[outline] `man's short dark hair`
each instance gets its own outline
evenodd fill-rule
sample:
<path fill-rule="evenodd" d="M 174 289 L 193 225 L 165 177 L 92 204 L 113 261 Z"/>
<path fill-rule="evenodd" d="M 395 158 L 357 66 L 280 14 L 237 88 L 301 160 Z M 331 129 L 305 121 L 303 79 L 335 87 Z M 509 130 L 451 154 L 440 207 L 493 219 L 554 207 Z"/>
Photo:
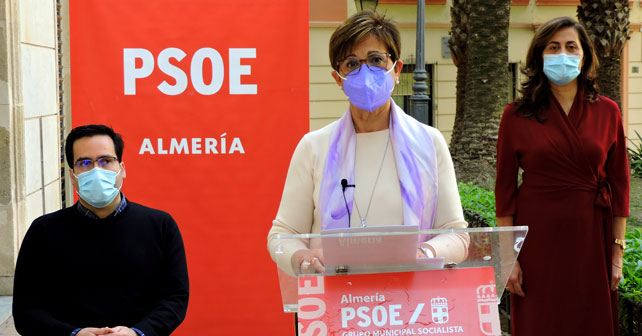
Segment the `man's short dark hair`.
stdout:
<path fill-rule="evenodd" d="M 65 146 L 65 153 L 68 165 L 72 169 L 74 165 L 74 160 L 73 145 L 75 141 L 81 138 L 102 135 L 109 136 L 113 142 L 118 161 L 121 163 L 124 146 L 124 142 L 120 134 L 116 133 L 111 127 L 103 125 L 92 124 L 75 127 L 67 136 Z"/>

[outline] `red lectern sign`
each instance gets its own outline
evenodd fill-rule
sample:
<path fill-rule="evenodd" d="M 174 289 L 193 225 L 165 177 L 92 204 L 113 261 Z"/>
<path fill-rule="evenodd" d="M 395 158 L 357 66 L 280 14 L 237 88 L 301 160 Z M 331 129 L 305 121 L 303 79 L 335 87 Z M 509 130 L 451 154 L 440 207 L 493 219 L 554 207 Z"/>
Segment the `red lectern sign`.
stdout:
<path fill-rule="evenodd" d="M 174 335 L 286 335 L 292 332 L 292 317 L 279 311 L 280 297 L 272 263 L 266 249 L 266 236 L 277 209 L 292 151 L 309 126 L 308 75 L 308 1 L 294 0 L 265 1 L 245 0 L 161 0 L 141 1 L 119 0 L 69 0 L 72 124 L 103 123 L 111 126 L 124 137 L 126 177 L 123 188 L 126 199 L 172 213 L 181 230 L 186 249 L 190 283 L 190 301 L 186 319 Z"/>
<path fill-rule="evenodd" d="M 374 336 L 431 335 L 501 335 L 493 268 L 489 267 L 477 268 L 412 272 L 327 276 L 315 276 L 299 278 L 298 321 L 299 335 Z"/>

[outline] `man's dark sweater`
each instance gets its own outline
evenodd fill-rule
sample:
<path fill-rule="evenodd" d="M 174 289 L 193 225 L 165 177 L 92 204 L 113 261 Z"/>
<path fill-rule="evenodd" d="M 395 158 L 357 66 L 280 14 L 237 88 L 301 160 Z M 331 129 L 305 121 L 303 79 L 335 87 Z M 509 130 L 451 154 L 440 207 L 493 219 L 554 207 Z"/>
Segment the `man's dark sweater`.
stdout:
<path fill-rule="evenodd" d="M 23 336 L 38 335 L 52 335 L 69 336 L 75 328 L 124 326 L 140 329 L 146 336 L 169 335 L 184 319 L 188 303 L 189 287 L 184 247 L 178 227 L 169 214 L 128 201 L 126 208 L 116 216 L 111 216 L 104 219 L 92 219 L 83 215 L 76 209 L 77 205 L 40 217 L 33 222 L 26 235 L 19 253 L 14 282 L 13 315 L 17 331 Z"/>

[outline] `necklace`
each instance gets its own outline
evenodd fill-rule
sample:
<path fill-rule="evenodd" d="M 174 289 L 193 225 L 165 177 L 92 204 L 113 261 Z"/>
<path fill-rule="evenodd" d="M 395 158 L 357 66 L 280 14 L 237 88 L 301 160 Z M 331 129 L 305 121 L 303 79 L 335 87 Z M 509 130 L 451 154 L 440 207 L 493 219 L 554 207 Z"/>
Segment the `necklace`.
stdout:
<path fill-rule="evenodd" d="M 383 167 L 385 160 L 385 159 L 390 142 L 390 133 L 389 135 L 384 152 L 383 156 L 377 176 L 372 190 L 367 209 L 366 210 L 365 216 L 362 216 L 357 202 L 355 198 L 354 203 L 356 207 L 357 211 L 357 212 L 361 220 L 361 227 L 366 227 L 366 222 L 367 218 L 373 198 L 374 193 Z"/>

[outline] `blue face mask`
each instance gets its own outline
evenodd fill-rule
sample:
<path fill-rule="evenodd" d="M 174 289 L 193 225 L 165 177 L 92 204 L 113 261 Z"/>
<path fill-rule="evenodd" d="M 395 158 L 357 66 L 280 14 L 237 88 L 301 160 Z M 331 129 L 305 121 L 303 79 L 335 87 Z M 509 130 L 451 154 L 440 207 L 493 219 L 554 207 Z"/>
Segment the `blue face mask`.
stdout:
<path fill-rule="evenodd" d="M 390 98 L 394 87 L 393 78 L 390 72 L 395 69 L 396 61 L 390 70 L 378 69 L 372 70 L 364 63 L 355 75 L 350 75 L 340 78 L 344 79 L 343 86 L 344 91 L 353 105 L 360 109 L 372 112 L 386 103 Z"/>
<path fill-rule="evenodd" d="M 115 188 L 116 179 L 117 175 L 121 172 L 122 168 L 117 172 L 96 167 L 89 171 L 74 176 L 78 179 L 78 195 L 86 202 L 96 208 L 104 208 L 114 200 L 120 192 L 120 188 Z"/>
<path fill-rule="evenodd" d="M 580 72 L 580 63 L 583 57 L 576 55 L 569 55 L 562 53 L 560 54 L 550 54 L 544 55 L 544 64 L 543 69 L 544 73 L 550 81 L 558 85 L 565 85 L 576 79 Z"/>

